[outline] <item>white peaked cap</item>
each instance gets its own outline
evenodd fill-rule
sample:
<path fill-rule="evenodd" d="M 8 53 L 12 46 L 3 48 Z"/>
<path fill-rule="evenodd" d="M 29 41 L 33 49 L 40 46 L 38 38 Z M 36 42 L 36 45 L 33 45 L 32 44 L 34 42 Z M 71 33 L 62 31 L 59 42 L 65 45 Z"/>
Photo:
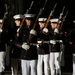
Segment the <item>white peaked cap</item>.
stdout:
<path fill-rule="evenodd" d="M 55 19 L 51 19 L 50 22 L 53 22 L 58 23 L 58 21 L 60 19 L 56 18 Z M 59 22 L 60 24 L 61 22 L 62 21 Z"/>
<path fill-rule="evenodd" d="M 34 14 L 25 14 L 23 15 L 27 18 L 32 18 L 36 15 Z"/>
<path fill-rule="evenodd" d="M 23 15 L 19 14 L 15 15 L 12 17 L 15 19 L 22 19 L 23 17 Z"/>
<path fill-rule="evenodd" d="M 46 18 L 39 18 L 38 21 L 46 21 L 48 19 Z"/>
<path fill-rule="evenodd" d="M 0 19 L 0 23 L 2 23 L 2 21 L 4 20 Z"/>

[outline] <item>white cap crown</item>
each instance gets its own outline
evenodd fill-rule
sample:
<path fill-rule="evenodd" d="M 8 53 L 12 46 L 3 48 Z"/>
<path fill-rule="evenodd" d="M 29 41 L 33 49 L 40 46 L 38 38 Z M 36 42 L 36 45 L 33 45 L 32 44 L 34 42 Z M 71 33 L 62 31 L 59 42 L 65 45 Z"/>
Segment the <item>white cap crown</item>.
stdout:
<path fill-rule="evenodd" d="M 56 19 L 51 19 L 50 22 L 58 23 L 58 21 L 60 19 L 54 18 Z M 59 21 L 60 24 L 62 22 L 60 21 Z"/>
<path fill-rule="evenodd" d="M 23 15 L 27 18 L 31 18 L 35 17 L 35 14 L 25 14 Z"/>
<path fill-rule="evenodd" d="M 39 18 L 38 20 L 39 22 L 42 21 L 44 22 L 47 21 L 47 18 Z"/>
<path fill-rule="evenodd" d="M 12 17 L 15 19 L 22 19 L 23 17 L 23 15 L 19 14 L 15 15 Z"/>

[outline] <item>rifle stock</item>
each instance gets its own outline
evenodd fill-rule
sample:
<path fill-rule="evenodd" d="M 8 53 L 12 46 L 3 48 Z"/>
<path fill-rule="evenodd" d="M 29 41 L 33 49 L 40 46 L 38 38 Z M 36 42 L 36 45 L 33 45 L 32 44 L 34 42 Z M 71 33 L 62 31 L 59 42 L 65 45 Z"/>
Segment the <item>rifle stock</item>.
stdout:
<path fill-rule="evenodd" d="M 52 16 L 49 16 L 47 21 L 45 25 L 45 28 L 47 28 L 49 24 L 48 24 L 50 20 L 50 17 Z"/>

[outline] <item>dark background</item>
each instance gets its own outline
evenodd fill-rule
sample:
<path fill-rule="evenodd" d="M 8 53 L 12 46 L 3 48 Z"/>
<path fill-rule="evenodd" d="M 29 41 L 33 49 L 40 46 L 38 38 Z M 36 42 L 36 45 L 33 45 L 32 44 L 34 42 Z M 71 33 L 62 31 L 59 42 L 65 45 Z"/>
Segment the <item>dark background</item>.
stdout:
<path fill-rule="evenodd" d="M 53 13 L 53 17 L 54 17 L 58 18 L 61 12 L 63 7 L 65 6 L 65 10 L 63 14 L 63 17 L 68 10 L 69 12 L 64 23 L 63 28 L 64 30 L 69 32 L 70 30 L 74 28 L 74 23 L 73 22 L 75 19 L 75 4 L 74 0 L 47 0 L 47 3 L 42 14 L 44 17 L 48 17 L 56 2 L 57 4 L 54 14 Z M 5 12 L 6 12 L 5 8 L 5 4 L 7 4 L 8 10 L 7 9 L 8 13 L 8 17 L 7 17 L 9 22 L 7 22 L 11 25 L 13 25 L 13 15 L 18 14 L 25 14 L 30 5 L 32 1 L 33 0 L 0 0 L 0 18 L 3 18 Z M 72 58 L 71 47 L 68 45 L 66 45 L 65 54 L 65 66 L 61 68 L 63 68 L 63 72 L 64 71 L 72 72 Z M 41 7 L 42 8 L 43 7 L 45 0 L 34 0 L 34 3 L 32 9 L 31 8 L 30 13 L 33 13 L 36 14 L 34 13 L 38 14 L 38 13 Z"/>
<path fill-rule="evenodd" d="M 75 18 L 75 10 L 74 6 L 75 8 L 75 4 L 74 0 L 47 0 L 47 1 L 46 5 L 42 14 L 44 17 L 48 17 L 48 16 L 53 8 L 56 2 L 57 4 L 57 6 L 53 15 L 53 17 L 59 17 L 60 14 L 62 10 L 63 6 L 65 6 L 65 10 L 63 16 L 64 16 L 67 11 L 69 11 L 68 16 L 67 14 L 66 20 L 63 26 L 63 27 L 65 30 L 68 29 L 66 30 L 71 29 L 74 27 L 73 21 Z M 30 5 L 32 1 L 32 0 L 5 0 L 0 0 L 0 18 L 3 18 L 3 16 L 5 12 L 5 4 L 7 4 L 8 8 L 8 10 L 6 10 L 10 13 L 8 14 L 11 21 L 8 23 L 12 24 L 12 18 L 14 14 L 20 14 L 18 13 L 22 14 L 25 14 Z M 33 1 L 34 1 L 33 7 L 31 8 L 30 12 L 33 13 L 39 14 L 38 13 L 41 7 L 42 8 L 43 7 L 45 0 L 33 0 Z"/>

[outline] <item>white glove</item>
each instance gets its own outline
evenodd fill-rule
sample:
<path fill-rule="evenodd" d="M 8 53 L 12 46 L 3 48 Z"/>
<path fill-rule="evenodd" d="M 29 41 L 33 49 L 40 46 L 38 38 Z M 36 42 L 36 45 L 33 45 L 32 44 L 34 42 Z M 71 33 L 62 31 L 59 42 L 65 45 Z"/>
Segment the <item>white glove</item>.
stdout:
<path fill-rule="evenodd" d="M 39 44 L 37 44 L 37 48 L 39 48 Z"/>
<path fill-rule="evenodd" d="M 59 31 L 56 27 L 54 30 L 55 33 L 59 34 Z"/>
<path fill-rule="evenodd" d="M 0 27 L 0 33 L 3 31 Z"/>
<path fill-rule="evenodd" d="M 58 41 L 61 43 L 63 43 L 63 41 L 61 40 Z"/>
<path fill-rule="evenodd" d="M 30 50 L 30 46 L 24 43 L 23 45 L 22 43 L 22 48 L 26 50 L 26 52 L 29 48 Z"/>
<path fill-rule="evenodd" d="M 72 55 L 75 56 L 75 54 Z"/>
<path fill-rule="evenodd" d="M 52 44 L 56 44 L 56 41 L 54 40 L 50 40 L 51 45 Z"/>
<path fill-rule="evenodd" d="M 45 29 L 44 27 L 43 32 L 48 33 L 48 29 L 46 27 Z"/>
<path fill-rule="evenodd" d="M 19 32 L 20 28 L 19 29 L 18 27 L 17 32 Z"/>
<path fill-rule="evenodd" d="M 37 35 L 36 31 L 32 29 L 30 32 L 30 34 L 35 35 Z"/>

